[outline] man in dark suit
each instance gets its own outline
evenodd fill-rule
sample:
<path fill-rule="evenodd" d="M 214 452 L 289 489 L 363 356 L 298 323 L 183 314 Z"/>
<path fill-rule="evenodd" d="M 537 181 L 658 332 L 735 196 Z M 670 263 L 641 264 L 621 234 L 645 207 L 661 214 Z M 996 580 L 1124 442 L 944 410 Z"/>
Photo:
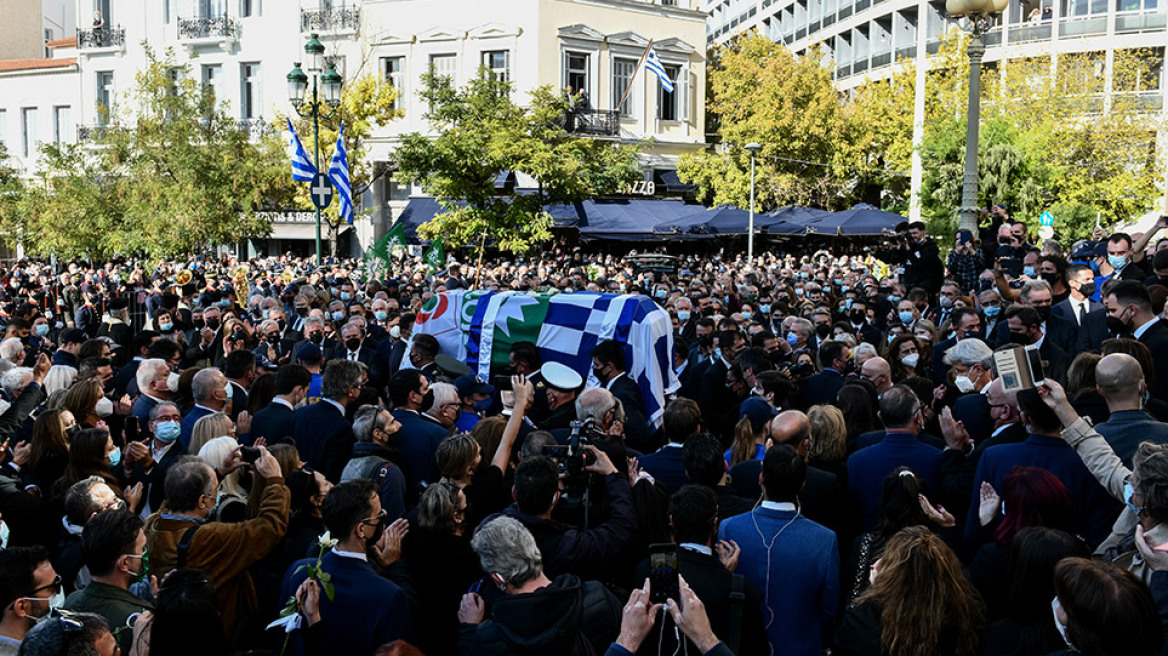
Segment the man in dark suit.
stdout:
<path fill-rule="evenodd" d="M 131 341 L 131 346 L 127 351 L 132 358 L 116 372 L 114 383 L 114 395 L 119 398 L 126 393 L 131 381 L 135 379 L 136 373 L 142 360 L 149 357 L 148 352 L 155 341 L 159 339 L 159 334 L 153 331 L 143 330 L 134 335 Z"/>
<path fill-rule="evenodd" d="M 819 361 L 823 370 L 802 381 L 794 404 L 796 408 L 805 411 L 814 405 L 834 402 L 838 393 L 844 382 L 843 372 L 850 357 L 850 349 L 842 342 L 829 341 L 822 344 L 819 351 Z"/>
<path fill-rule="evenodd" d="M 1033 308 L 1037 314 L 1040 324 L 1040 329 L 1045 338 L 1042 343 L 1051 342 L 1067 355 L 1076 352 L 1079 341 L 1077 326 L 1070 321 L 1053 315 L 1053 293 L 1050 285 L 1044 280 L 1031 280 L 1020 291 L 1019 304 Z M 1012 341 L 1008 321 L 999 321 L 995 343 L 990 345 L 996 349 Z"/>
<path fill-rule="evenodd" d="M 640 386 L 628 376 L 624 349 L 626 345 L 614 340 L 607 340 L 594 347 L 589 353 L 592 358 L 593 372 L 602 385 L 621 401 L 625 414 L 624 433 L 628 447 L 643 453 L 651 451 L 654 447 L 653 436 L 644 414 L 644 404 Z"/>
<path fill-rule="evenodd" d="M 304 326 L 301 333 L 291 340 L 288 352 L 292 353 L 292 360 L 295 361 L 302 347 L 309 343 L 313 343 L 324 353 L 330 353 L 336 346 L 335 340 L 324 337 L 324 321 L 318 316 L 309 316 L 303 320 Z"/>
<path fill-rule="evenodd" d="M 1154 388 L 1150 390 L 1153 396 L 1162 400 L 1168 400 L 1168 356 L 1168 325 L 1153 313 L 1150 297 L 1146 286 L 1137 281 L 1120 281 L 1103 299 L 1109 316 L 1108 323 L 1118 333 L 1122 331 L 1121 337 L 1131 336 L 1147 346 L 1154 357 L 1156 384 Z"/>
<path fill-rule="evenodd" d="M 1106 401 L 1110 412 L 1108 420 L 1095 426 L 1096 431 L 1103 436 L 1116 454 L 1128 468 L 1132 468 L 1132 458 L 1141 443 L 1147 441 L 1159 444 L 1168 444 L 1168 423 L 1157 421 L 1144 410 L 1146 386 L 1139 361 L 1126 353 L 1114 353 L 1101 358 L 1096 367 L 1096 377 L 1097 389 Z"/>
<path fill-rule="evenodd" d="M 1034 308 L 1016 304 L 1006 310 L 1006 324 L 1010 332 L 1010 341 L 1023 346 L 1039 344 L 1039 351 L 1043 364 L 1043 377 L 1054 379 L 1061 384 L 1065 384 L 1067 371 L 1070 363 L 1070 357 L 1066 351 L 1056 344 L 1052 337 L 1042 331 L 1040 317 Z M 1051 325 L 1048 320 L 1047 325 Z"/>
<path fill-rule="evenodd" d="M 655 452 L 643 456 L 638 459 L 639 466 L 647 472 L 671 494 L 690 482 L 686 474 L 683 456 L 683 448 L 687 439 L 700 431 L 701 421 L 701 413 L 697 403 L 690 399 L 680 398 L 668 402 L 663 414 L 663 430 L 668 443 Z"/>
<path fill-rule="evenodd" d="M 860 341 L 868 343 L 876 346 L 880 346 L 883 335 L 880 329 L 868 322 L 867 317 L 867 313 L 868 303 L 861 299 L 855 299 L 851 307 L 848 311 L 848 318 Z"/>
<path fill-rule="evenodd" d="M 805 485 L 799 496 L 801 512 L 811 519 L 835 531 L 842 542 L 849 542 L 858 533 L 859 517 L 856 506 L 847 502 L 844 492 L 836 474 L 808 465 Z M 799 411 L 790 410 L 780 413 L 771 421 L 769 429 L 773 445 L 789 444 L 806 459 L 810 448 L 811 436 L 811 425 L 807 416 Z"/>
<path fill-rule="evenodd" d="M 232 402 L 233 387 L 221 371 L 213 366 L 198 371 L 192 379 L 191 388 L 195 403 L 194 407 L 182 420 L 179 440 L 184 452 L 189 449 L 193 428 L 199 419 L 212 414 L 226 414 L 230 409 Z"/>
<path fill-rule="evenodd" d="M 1067 285 L 1071 293 L 1067 298 L 1053 306 L 1051 314 L 1074 324 L 1077 329 L 1078 336 L 1075 352 L 1098 351 L 1103 340 L 1110 337 L 1106 325 L 1106 313 L 1102 304 L 1091 299 L 1095 291 L 1094 275 L 1090 267 L 1079 265 L 1071 265 L 1066 270 Z"/>
<path fill-rule="evenodd" d="M 355 439 L 350 421 L 346 419 L 347 408 L 356 403 L 367 380 L 367 374 L 363 364 L 345 359 L 338 359 L 327 363 L 322 380 L 322 399 L 318 402 L 304 407 L 296 412 L 293 434 L 301 459 L 314 469 L 322 473 L 330 481 L 339 481 L 344 468 L 351 457 L 351 452 Z"/>
<path fill-rule="evenodd" d="M 136 369 L 140 394 L 134 402 L 131 411 L 131 417 L 138 419 L 141 431 L 145 435 L 152 409 L 158 404 L 169 399 L 172 395 L 167 383 L 171 372 L 168 364 L 163 359 L 147 359 L 138 361 Z"/>
<path fill-rule="evenodd" d="M 884 477 L 900 466 L 908 466 L 925 482 L 928 489 L 938 489 L 942 451 L 919 442 L 917 436 L 924 424 L 923 406 L 913 391 L 905 385 L 896 385 L 881 396 L 879 415 L 887 430 L 886 436 L 880 443 L 853 453 L 847 460 L 849 488 L 862 509 L 864 530 L 870 530 L 876 523 L 881 503 Z"/>
<path fill-rule="evenodd" d="M 263 437 L 269 445 L 289 442 L 295 432 L 295 408 L 301 402 L 307 399 L 309 387 L 312 379 L 311 375 L 305 367 L 296 364 L 282 365 L 275 374 L 275 396 L 270 404 L 256 413 L 252 420 L 250 437 L 253 442 Z"/>
<path fill-rule="evenodd" d="M 674 541 L 677 545 L 678 570 L 706 608 L 712 631 L 738 654 L 763 654 L 769 650 L 761 611 L 762 595 L 757 586 L 741 575 L 728 570 L 720 559 L 722 546 L 715 546 L 719 506 L 718 497 L 702 485 L 687 485 L 670 497 L 669 519 Z M 665 622 L 657 622 L 644 644 L 658 645 L 662 654 L 674 654 L 680 649 L 674 632 L 665 628 Z M 650 576 L 651 563 L 647 560 L 638 565 L 636 580 L 643 581 Z M 700 653 L 699 649 L 691 643 L 687 653 Z M 735 600 L 733 591 L 741 595 Z"/>
<path fill-rule="evenodd" d="M 256 362 L 255 353 L 248 349 L 237 349 L 230 352 L 224 359 L 224 374 L 233 388 L 232 395 L 232 410 L 228 413 L 232 421 L 236 421 L 240 413 L 246 410 L 248 403 L 248 390 L 256 375 Z"/>
<path fill-rule="evenodd" d="M 946 281 L 940 288 L 938 296 L 939 305 L 930 308 L 924 316 L 935 324 L 938 328 L 945 322 L 953 318 L 954 308 L 954 303 L 961 292 L 960 286 L 955 281 Z"/>
<path fill-rule="evenodd" d="M 374 348 L 366 344 L 366 334 L 362 325 L 354 322 L 348 322 L 340 329 L 341 343 L 332 352 L 328 359 L 332 360 L 343 359 L 364 363 L 371 378 L 376 359 L 376 352 Z M 374 388 L 379 389 L 384 385 L 384 381 L 375 379 L 370 383 Z"/>
<path fill-rule="evenodd" d="M 939 385 L 946 384 L 946 373 L 949 367 L 944 362 L 944 354 L 960 340 L 971 338 L 981 339 L 981 318 L 979 313 L 972 308 L 962 307 L 954 310 L 952 314 L 952 327 L 955 332 L 955 336 L 938 344 L 933 347 L 932 360 L 933 366 L 932 377 L 935 384 Z"/>
<path fill-rule="evenodd" d="M 133 332 L 128 320 L 128 301 L 124 298 L 115 298 L 109 302 L 106 317 L 97 332 L 98 337 L 107 336 L 121 348 L 116 350 L 113 357 L 113 363 L 115 367 L 124 366 L 129 360 L 129 349 Z"/>
<path fill-rule="evenodd" d="M 331 599 L 321 589 L 319 597 L 319 610 L 324 639 L 342 654 L 370 654 L 381 645 L 397 640 L 416 641 L 410 616 L 410 604 L 406 594 L 400 587 L 374 570 L 368 559 L 374 559 L 379 567 L 386 568 L 394 562 L 390 546 L 397 540 L 378 540 L 385 531 L 399 532 L 399 524 L 388 526 L 375 485 L 366 478 L 335 485 L 322 502 L 325 526 L 339 541 L 334 549 L 328 550 L 321 556 L 320 565 L 338 591 L 345 590 Z M 304 565 L 312 563 L 311 558 L 294 564 L 285 576 L 280 599 L 287 599 L 294 595 L 307 576 Z M 300 630 L 288 635 L 303 650 Z"/>
<path fill-rule="evenodd" d="M 143 512 L 148 515 L 159 510 L 165 497 L 164 484 L 167 472 L 187 451 L 175 441 L 181 431 L 181 415 L 177 406 L 169 401 L 161 401 L 152 408 L 148 417 L 146 429 L 152 437 L 148 442 L 131 442 L 127 448 L 127 454 L 122 460 L 128 484 L 144 483 L 144 498 L 146 502 Z"/>
<path fill-rule="evenodd" d="M 389 395 L 395 409 L 392 414 L 402 425 L 401 431 L 402 438 L 398 446 L 401 456 L 400 466 L 406 479 L 407 487 L 406 492 L 408 505 L 415 503 L 419 496 L 419 483 L 434 483 L 440 477 L 435 459 L 438 445 L 451 433 L 440 425 L 422 417 L 420 413 L 433 404 L 434 394 L 427 379 L 416 369 L 402 369 L 392 375 L 388 387 Z"/>

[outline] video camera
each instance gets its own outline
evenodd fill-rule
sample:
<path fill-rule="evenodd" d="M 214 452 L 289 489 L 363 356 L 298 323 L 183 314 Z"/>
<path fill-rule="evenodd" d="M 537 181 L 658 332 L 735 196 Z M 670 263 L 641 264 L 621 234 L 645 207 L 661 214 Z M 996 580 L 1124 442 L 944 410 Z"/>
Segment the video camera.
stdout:
<path fill-rule="evenodd" d="M 544 447 L 544 454 L 555 462 L 563 479 L 564 487 L 561 496 L 562 503 L 568 507 L 578 507 L 582 502 L 586 503 L 590 477 L 585 468 L 595 462 L 595 456 L 584 448 L 605 436 L 592 418 L 584 421 L 572 421 L 570 425 L 571 431 L 567 445 L 549 445 Z"/>

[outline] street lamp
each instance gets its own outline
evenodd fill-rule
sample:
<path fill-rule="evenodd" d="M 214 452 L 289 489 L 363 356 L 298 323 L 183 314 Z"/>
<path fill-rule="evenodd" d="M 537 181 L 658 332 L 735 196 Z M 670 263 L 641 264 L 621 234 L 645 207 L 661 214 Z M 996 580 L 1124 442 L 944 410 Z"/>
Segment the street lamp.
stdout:
<path fill-rule="evenodd" d="M 981 64 L 985 51 L 982 35 L 992 27 L 993 17 L 1005 10 L 1010 0 L 945 0 L 945 12 L 952 18 L 968 18 L 971 25 L 971 39 L 967 50 L 970 62 L 968 99 L 966 147 L 962 200 L 958 213 L 960 229 L 977 233 L 981 210 L 978 198 L 978 151 L 980 112 Z"/>
<path fill-rule="evenodd" d="M 325 48 L 314 32 L 304 48 L 307 58 L 308 70 L 311 75 L 311 98 L 306 97 L 308 92 L 310 76 L 300 69 L 300 62 L 295 63 L 291 72 L 287 76 L 289 100 L 297 114 L 304 119 L 311 118 L 313 122 L 314 166 L 320 171 L 319 122 L 321 118 L 329 119 L 337 113 L 340 102 L 343 79 L 330 62 L 325 70 L 324 62 Z M 321 211 L 318 206 L 315 210 L 316 233 L 315 238 L 316 262 L 318 266 L 322 264 L 321 237 Z"/>
<path fill-rule="evenodd" d="M 761 151 L 762 147 L 758 142 L 750 142 L 744 147 L 750 154 L 750 162 L 751 166 L 750 175 L 750 201 L 748 231 L 748 263 L 753 263 L 753 258 L 754 225 L 755 203 L 755 156 L 757 152 Z"/>

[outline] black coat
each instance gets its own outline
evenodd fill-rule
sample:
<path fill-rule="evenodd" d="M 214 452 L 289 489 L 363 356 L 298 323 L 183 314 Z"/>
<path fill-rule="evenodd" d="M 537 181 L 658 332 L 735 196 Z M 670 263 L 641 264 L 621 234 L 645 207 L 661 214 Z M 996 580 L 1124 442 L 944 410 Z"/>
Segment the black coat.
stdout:
<path fill-rule="evenodd" d="M 641 390 L 635 381 L 626 374 L 619 377 L 612 381 L 609 390 L 614 396 L 621 401 L 625 414 L 624 431 L 626 441 L 629 447 L 641 452 L 651 451 L 654 445 L 652 441 L 652 434 L 644 413 L 644 404 Z"/>
<path fill-rule="evenodd" d="M 258 411 L 252 419 L 250 438 L 252 442 L 260 438 L 265 438 L 269 445 L 288 442 L 292 439 L 295 428 L 295 414 L 293 410 L 283 403 L 275 401 Z"/>
<path fill-rule="evenodd" d="M 1168 357 L 1164 356 L 1168 353 L 1168 323 L 1162 320 L 1158 320 L 1143 333 L 1139 341 L 1146 345 L 1154 356 L 1154 368 L 1156 379 L 1155 387 L 1150 391 L 1154 397 L 1168 402 Z"/>
<path fill-rule="evenodd" d="M 810 407 L 820 404 L 830 404 L 835 401 L 838 393 L 844 383 L 843 375 L 833 370 L 825 370 L 801 381 L 799 385 L 799 391 L 795 398 L 795 408 L 806 412 Z"/>

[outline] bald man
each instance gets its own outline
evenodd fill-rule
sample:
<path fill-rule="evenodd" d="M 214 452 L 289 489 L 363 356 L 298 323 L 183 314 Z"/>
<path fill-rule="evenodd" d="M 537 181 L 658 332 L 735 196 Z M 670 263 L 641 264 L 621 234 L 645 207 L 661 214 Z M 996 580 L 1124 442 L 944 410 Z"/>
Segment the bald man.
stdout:
<path fill-rule="evenodd" d="M 892 383 L 890 375 L 890 365 L 884 358 L 878 357 L 872 357 L 863 363 L 861 367 L 860 372 L 862 378 L 871 382 L 875 385 L 877 394 L 881 395 L 891 387 Z"/>
<path fill-rule="evenodd" d="M 800 510 L 804 516 L 835 531 L 840 540 L 851 540 L 859 526 L 858 509 L 847 501 L 837 475 L 828 471 L 808 465 L 804 488 L 799 496 Z M 771 421 L 769 428 L 772 445 L 787 444 L 795 448 L 798 453 L 807 459 L 813 437 L 810 422 L 806 414 L 796 409 L 778 413 Z M 758 499 L 760 492 L 762 460 L 751 460 L 736 464 L 729 472 L 733 487 L 739 495 Z"/>
<path fill-rule="evenodd" d="M 1096 426 L 1097 432 L 1104 437 L 1127 467 L 1131 467 L 1131 459 L 1141 442 L 1150 441 L 1160 444 L 1168 443 L 1168 424 L 1154 420 L 1143 408 L 1147 395 L 1147 387 L 1139 361 L 1127 354 L 1118 353 L 1105 356 L 1096 366 L 1096 382 L 1098 391 L 1106 401 L 1111 414 L 1108 420 Z"/>

